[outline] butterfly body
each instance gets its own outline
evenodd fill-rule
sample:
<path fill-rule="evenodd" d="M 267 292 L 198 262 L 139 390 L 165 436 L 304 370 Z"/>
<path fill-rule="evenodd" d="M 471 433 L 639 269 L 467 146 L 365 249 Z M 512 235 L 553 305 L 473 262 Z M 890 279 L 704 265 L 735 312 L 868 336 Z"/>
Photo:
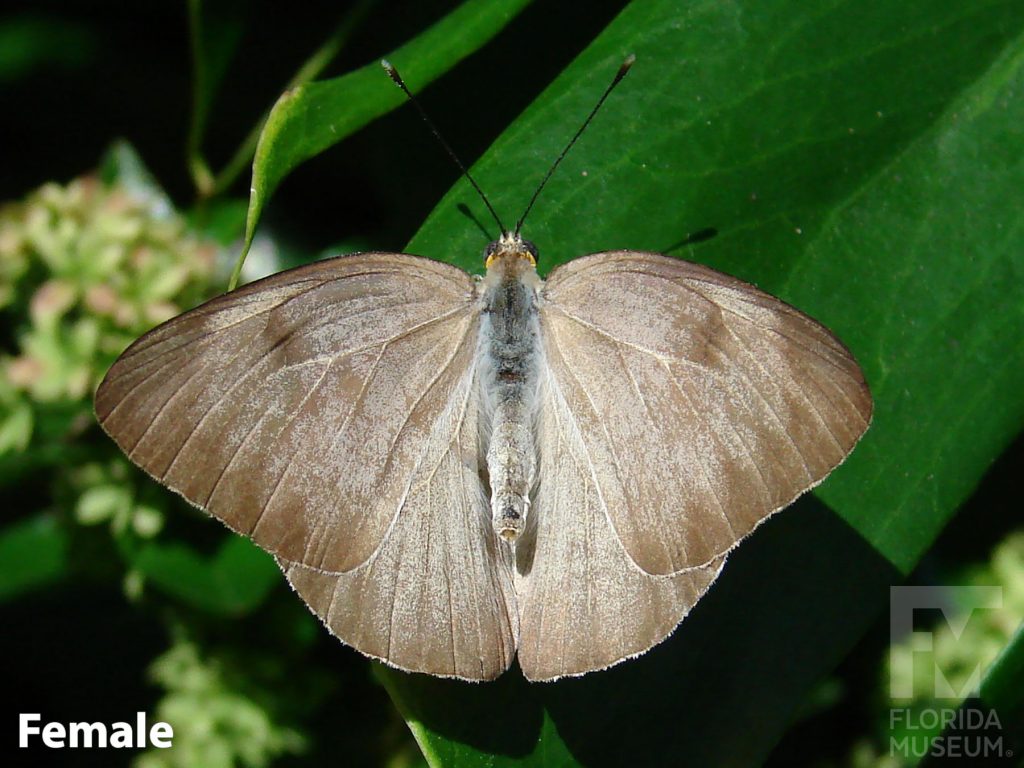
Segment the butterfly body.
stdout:
<path fill-rule="evenodd" d="M 486 259 L 488 273 L 480 282 L 483 308 L 480 355 L 482 359 L 481 398 L 485 406 L 484 432 L 493 524 L 498 536 L 510 543 L 518 540 L 526 523 L 537 466 L 535 429 L 540 367 L 539 329 L 537 301 L 542 283 L 536 272 L 536 251 L 517 236 L 507 236 L 489 246 Z"/>

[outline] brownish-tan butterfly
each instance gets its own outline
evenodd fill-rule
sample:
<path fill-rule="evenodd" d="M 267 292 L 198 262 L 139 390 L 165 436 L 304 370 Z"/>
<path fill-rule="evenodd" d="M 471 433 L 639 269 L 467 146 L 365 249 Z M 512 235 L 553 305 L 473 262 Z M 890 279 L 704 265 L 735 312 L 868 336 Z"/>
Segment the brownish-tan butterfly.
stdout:
<path fill-rule="evenodd" d="M 764 519 L 819 482 L 846 457 L 868 426 L 873 405 L 861 371 L 847 349 L 821 324 L 749 284 L 702 266 L 655 253 L 613 251 L 581 257 L 539 278 L 536 248 L 518 235 L 525 216 L 486 249 L 483 278 L 426 258 L 394 253 L 359 253 L 306 265 L 237 289 L 165 323 L 135 342 L 113 365 L 95 396 L 99 422 L 130 458 L 154 478 L 275 555 L 294 589 L 337 637 L 363 653 L 401 669 L 470 680 L 495 679 L 517 658 L 526 678 L 540 681 L 597 670 L 644 652 L 670 634 L 719 574 L 729 552 Z M 585 122 L 586 126 L 633 61 L 629 58 Z"/>

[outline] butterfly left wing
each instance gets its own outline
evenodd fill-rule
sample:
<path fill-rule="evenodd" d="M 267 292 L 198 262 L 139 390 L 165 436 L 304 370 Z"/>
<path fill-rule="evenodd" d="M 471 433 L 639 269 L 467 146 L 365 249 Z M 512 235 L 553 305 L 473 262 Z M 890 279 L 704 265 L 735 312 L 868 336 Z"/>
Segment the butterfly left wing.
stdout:
<path fill-rule="evenodd" d="M 287 562 L 288 575 L 306 600 L 342 639 L 369 654 L 408 669 L 477 679 L 496 676 L 511 662 L 516 636 L 515 609 L 508 564 L 502 560 L 488 518 L 479 469 L 475 360 L 479 317 L 472 278 L 452 266 L 404 254 L 370 253 L 339 257 L 284 272 L 215 299 L 160 326 L 133 344 L 113 365 L 96 394 L 96 413 L 102 426 L 136 464 L 158 480 Z M 346 596 L 341 610 L 325 601 L 324 582 Z M 421 642 L 417 631 L 432 633 Z"/>

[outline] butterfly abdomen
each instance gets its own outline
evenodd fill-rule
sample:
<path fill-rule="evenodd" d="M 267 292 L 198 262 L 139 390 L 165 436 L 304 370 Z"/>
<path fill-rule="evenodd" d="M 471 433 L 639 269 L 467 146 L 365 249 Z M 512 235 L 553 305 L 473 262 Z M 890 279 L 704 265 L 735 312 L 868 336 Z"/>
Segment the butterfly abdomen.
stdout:
<path fill-rule="evenodd" d="M 495 531 L 506 541 L 515 541 L 522 532 L 529 506 L 529 496 L 536 473 L 536 452 L 533 428 L 537 403 L 538 361 L 538 329 L 536 292 L 540 282 L 534 269 L 520 260 L 504 259 L 490 269 L 484 282 L 483 319 L 481 326 L 482 394 L 491 418 L 486 456 L 491 493 L 492 518 Z"/>

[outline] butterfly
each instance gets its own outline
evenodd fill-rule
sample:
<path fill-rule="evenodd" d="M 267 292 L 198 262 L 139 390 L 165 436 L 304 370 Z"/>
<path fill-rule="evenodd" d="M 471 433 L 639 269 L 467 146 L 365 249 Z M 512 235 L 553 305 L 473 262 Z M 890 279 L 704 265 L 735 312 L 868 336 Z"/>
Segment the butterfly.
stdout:
<path fill-rule="evenodd" d="M 519 235 L 518 226 L 487 247 L 482 278 L 441 262 L 407 254 L 375 252 L 342 256 L 291 269 L 220 296 L 161 325 L 132 344 L 112 366 L 95 395 L 97 420 L 134 463 L 160 482 L 274 555 L 292 587 L 335 636 L 364 654 L 404 670 L 469 680 L 493 680 L 517 661 L 529 680 L 550 680 L 597 670 L 643 653 L 668 636 L 714 582 L 731 550 L 763 521 L 824 479 L 849 454 L 871 421 L 872 401 L 862 373 L 851 353 L 820 323 L 750 284 L 701 265 L 655 253 L 621 250 L 583 256 L 538 276 L 538 249 Z"/>

